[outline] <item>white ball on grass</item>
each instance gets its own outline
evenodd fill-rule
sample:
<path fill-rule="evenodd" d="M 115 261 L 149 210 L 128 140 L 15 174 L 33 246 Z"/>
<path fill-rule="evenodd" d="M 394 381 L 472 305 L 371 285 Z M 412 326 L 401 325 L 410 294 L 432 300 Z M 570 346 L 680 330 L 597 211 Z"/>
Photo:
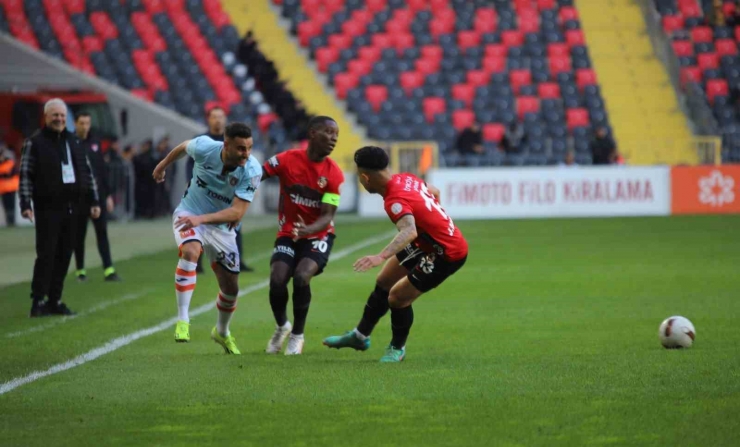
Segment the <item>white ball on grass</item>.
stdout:
<path fill-rule="evenodd" d="M 687 318 L 680 316 L 672 316 L 663 321 L 659 328 L 659 337 L 662 345 L 667 349 L 690 348 L 695 340 L 696 331 L 692 323 Z"/>

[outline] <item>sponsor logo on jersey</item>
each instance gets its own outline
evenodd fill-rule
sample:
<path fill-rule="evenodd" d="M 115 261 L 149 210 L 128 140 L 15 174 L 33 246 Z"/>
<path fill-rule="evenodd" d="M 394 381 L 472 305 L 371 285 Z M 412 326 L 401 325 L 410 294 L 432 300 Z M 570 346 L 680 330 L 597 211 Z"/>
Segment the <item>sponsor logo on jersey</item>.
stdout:
<path fill-rule="evenodd" d="M 279 164 L 278 160 L 275 155 L 268 160 L 268 163 L 273 167 L 277 167 Z"/>
<path fill-rule="evenodd" d="M 238 182 L 238 178 L 233 176 L 229 177 L 229 184 L 232 186 L 236 186 Z"/>
<path fill-rule="evenodd" d="M 402 205 L 399 203 L 393 203 L 391 207 L 391 212 L 392 210 L 393 214 L 399 214 L 402 210 Z"/>
<path fill-rule="evenodd" d="M 290 194 L 291 201 L 297 205 L 304 206 L 312 208 L 320 208 L 320 200 L 309 199 L 305 197 L 301 196 L 297 194 Z"/>
<path fill-rule="evenodd" d="M 213 168 L 210 166 L 206 165 L 202 167 L 204 168 L 202 169 L 206 170 L 210 170 Z"/>
<path fill-rule="evenodd" d="M 197 186 L 202 188 L 206 188 L 208 185 L 205 181 L 198 176 L 196 176 L 196 184 Z"/>
<path fill-rule="evenodd" d="M 327 184 L 327 178 L 322 176 L 318 178 L 318 186 L 321 188 L 325 188 Z"/>
<path fill-rule="evenodd" d="M 231 204 L 232 202 L 232 198 L 229 198 L 215 192 L 211 190 L 206 188 L 206 194 L 210 197 L 223 202 L 227 204 Z"/>

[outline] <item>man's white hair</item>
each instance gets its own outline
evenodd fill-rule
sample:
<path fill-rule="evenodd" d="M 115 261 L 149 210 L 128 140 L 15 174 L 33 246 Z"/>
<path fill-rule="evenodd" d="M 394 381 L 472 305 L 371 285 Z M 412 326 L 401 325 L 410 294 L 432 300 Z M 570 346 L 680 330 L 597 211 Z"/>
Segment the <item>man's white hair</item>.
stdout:
<path fill-rule="evenodd" d="M 46 102 L 44 106 L 44 114 L 48 113 L 49 109 L 53 107 L 54 106 L 61 106 L 65 111 L 66 113 L 67 107 L 66 103 L 61 99 L 59 98 L 53 98 Z"/>

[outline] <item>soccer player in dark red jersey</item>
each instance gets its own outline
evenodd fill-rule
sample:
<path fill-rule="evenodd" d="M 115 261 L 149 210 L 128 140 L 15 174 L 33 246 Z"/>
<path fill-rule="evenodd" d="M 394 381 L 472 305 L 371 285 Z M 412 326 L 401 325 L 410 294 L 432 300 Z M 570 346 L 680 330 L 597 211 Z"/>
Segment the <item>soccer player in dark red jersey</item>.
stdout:
<path fill-rule="evenodd" d="M 401 362 L 405 356 L 405 346 L 413 320 L 412 303 L 421 295 L 438 286 L 465 264 L 469 246 L 460 231 L 439 204 L 439 191 L 414 175 L 406 173 L 392 175 L 390 170 L 388 154 L 382 148 L 369 146 L 357 150 L 354 157 L 361 183 L 368 192 L 383 195 L 385 211 L 400 232 L 379 254 L 362 257 L 354 265 L 355 271 L 363 272 L 385 263 L 376 281 L 375 289 L 368 298 L 362 318 L 356 328 L 342 335 L 327 337 L 323 343 L 328 347 L 339 348 L 349 347 L 363 351 L 369 349 L 371 332 L 382 317 L 391 309 L 392 340 L 380 362 Z"/>
<path fill-rule="evenodd" d="M 338 140 L 339 130 L 335 120 L 326 116 L 317 116 L 310 120 L 308 127 L 309 144 L 307 149 L 296 149 L 283 152 L 269 159 L 263 166 L 263 178 L 278 177 L 280 181 L 279 226 L 271 263 L 269 299 L 277 327 L 266 348 L 266 353 L 277 354 L 281 350 L 286 338 L 290 335 L 285 355 L 301 354 L 304 343 L 304 329 L 311 299 L 310 280 L 320 274 L 327 264 L 335 236 L 333 220 L 340 201 L 339 189 L 344 180 L 343 173 L 337 164 L 329 158 Z M 287 319 L 287 305 L 289 297 L 287 284 L 293 278 L 293 324 Z"/>

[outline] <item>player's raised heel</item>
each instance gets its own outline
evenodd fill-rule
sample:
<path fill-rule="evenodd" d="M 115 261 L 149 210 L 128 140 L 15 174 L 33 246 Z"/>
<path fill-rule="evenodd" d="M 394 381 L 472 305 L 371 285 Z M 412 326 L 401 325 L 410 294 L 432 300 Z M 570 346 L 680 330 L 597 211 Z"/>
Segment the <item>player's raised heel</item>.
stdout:
<path fill-rule="evenodd" d="M 298 335 L 291 334 L 289 338 L 287 347 L 285 351 L 285 355 L 298 355 L 302 354 L 302 350 L 304 345 L 305 340 L 303 335 Z"/>
<path fill-rule="evenodd" d="M 357 336 L 354 331 L 349 331 L 343 335 L 326 337 L 323 341 L 323 344 L 328 347 L 337 349 L 346 348 L 352 348 L 359 351 L 365 351 L 370 348 L 370 339 L 369 337 L 364 340 L 360 340 Z"/>
<path fill-rule="evenodd" d="M 390 344 L 386 349 L 384 356 L 380 360 L 381 363 L 399 363 L 405 359 L 405 348 L 397 349 Z"/>
<path fill-rule="evenodd" d="M 214 326 L 211 332 L 211 338 L 218 344 L 222 346 L 226 354 L 230 354 L 239 355 L 241 354 L 235 343 L 235 338 L 230 335 L 224 337 L 220 335 Z"/>
<path fill-rule="evenodd" d="M 191 325 L 187 322 L 181 320 L 176 323 L 175 334 L 175 341 L 178 343 L 185 343 L 190 341 L 189 326 Z"/>
<path fill-rule="evenodd" d="M 271 354 L 276 354 L 280 352 L 286 340 L 292 329 L 292 326 L 290 322 L 287 322 L 283 327 L 277 326 L 272 336 L 269 341 L 266 349 L 266 353 Z"/>

